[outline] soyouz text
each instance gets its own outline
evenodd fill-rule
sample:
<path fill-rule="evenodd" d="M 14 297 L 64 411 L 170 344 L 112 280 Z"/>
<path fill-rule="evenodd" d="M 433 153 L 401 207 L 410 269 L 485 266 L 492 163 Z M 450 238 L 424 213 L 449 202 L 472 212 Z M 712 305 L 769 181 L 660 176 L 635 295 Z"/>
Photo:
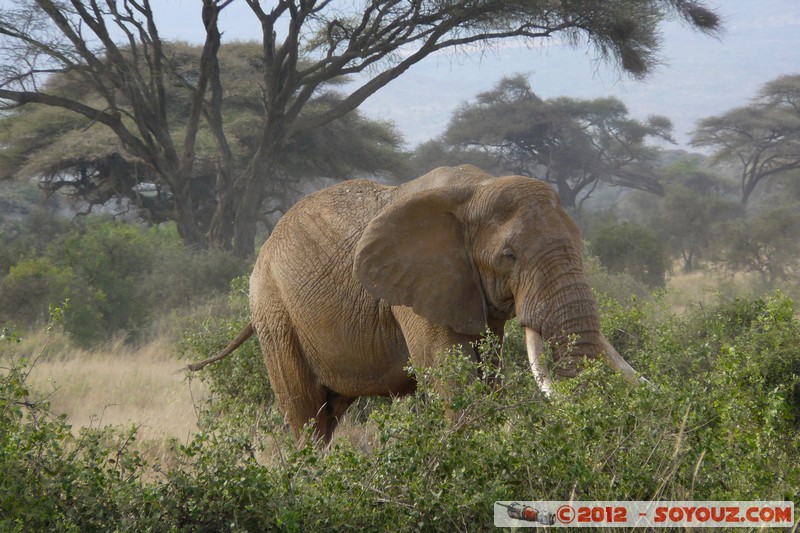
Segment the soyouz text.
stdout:
<path fill-rule="evenodd" d="M 504 501 L 494 503 L 494 525 L 500 527 L 587 527 L 790 527 L 794 525 L 794 503 L 785 501 L 568 501 Z"/>

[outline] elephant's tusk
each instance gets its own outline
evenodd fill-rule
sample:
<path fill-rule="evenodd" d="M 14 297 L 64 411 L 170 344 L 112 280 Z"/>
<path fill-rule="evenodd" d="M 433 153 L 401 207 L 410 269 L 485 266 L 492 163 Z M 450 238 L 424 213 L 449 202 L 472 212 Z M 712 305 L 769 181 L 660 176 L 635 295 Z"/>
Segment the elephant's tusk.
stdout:
<path fill-rule="evenodd" d="M 652 386 L 651 382 L 643 377 L 628 363 L 622 357 L 613 347 L 604 335 L 601 334 L 601 344 L 604 351 L 607 364 L 614 370 L 622 374 L 625 379 L 633 385 L 648 384 Z"/>
<path fill-rule="evenodd" d="M 526 347 L 531 370 L 535 377 L 542 392 L 547 396 L 552 395 L 553 385 L 549 371 L 544 363 L 544 344 L 541 334 L 530 328 L 525 327 Z"/>

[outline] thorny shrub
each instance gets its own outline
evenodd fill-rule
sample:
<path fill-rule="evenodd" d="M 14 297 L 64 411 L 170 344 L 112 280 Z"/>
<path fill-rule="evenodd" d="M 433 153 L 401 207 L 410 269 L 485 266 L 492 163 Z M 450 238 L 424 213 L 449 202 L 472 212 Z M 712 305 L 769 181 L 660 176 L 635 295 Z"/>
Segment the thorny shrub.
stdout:
<path fill-rule="evenodd" d="M 456 350 L 442 356 L 435 368 L 408 368 L 418 381 L 416 393 L 373 408 L 365 423 L 373 428 L 369 447 L 341 437 L 329 448 L 291 441 L 280 416 L 257 416 L 247 403 L 266 411 L 271 403 L 268 383 L 254 356 L 237 354 L 208 371 L 217 397 L 200 433 L 187 445 L 175 445 L 176 460 L 168 469 L 147 463 L 128 444 L 135 433 L 121 429 L 94 430 L 73 438 L 64 419 L 50 415 L 46 402 L 30 397 L 25 387 L 26 366 L 10 334 L 3 337 L 0 386 L 0 472 L 0 527 L 5 530 L 92 530 L 243 531 L 278 529 L 289 531 L 358 529 L 375 530 L 484 530 L 492 526 L 494 500 L 580 500 L 720 499 L 798 500 L 800 484 L 800 330 L 792 301 L 777 293 L 764 299 L 726 302 L 676 317 L 637 301 L 621 306 L 603 302 L 603 328 L 625 357 L 655 385 L 632 388 L 601 364 L 590 364 L 578 378 L 556 382 L 556 393 L 547 399 L 538 390 L 522 356 L 514 351 L 521 343 L 518 329 L 501 351 L 498 340 L 489 338 L 480 345 L 481 363 Z M 187 340 L 193 350 L 215 352 L 239 325 L 209 323 Z"/>

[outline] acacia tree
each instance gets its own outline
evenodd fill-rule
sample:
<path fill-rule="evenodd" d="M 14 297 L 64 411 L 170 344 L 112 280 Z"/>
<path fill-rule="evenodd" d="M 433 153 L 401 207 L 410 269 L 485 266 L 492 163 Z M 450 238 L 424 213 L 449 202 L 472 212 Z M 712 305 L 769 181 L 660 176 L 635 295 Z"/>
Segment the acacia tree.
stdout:
<path fill-rule="evenodd" d="M 741 204 L 746 205 L 758 184 L 774 177 L 782 176 L 800 168 L 800 74 L 782 76 L 764 85 L 753 103 L 747 106 L 733 109 L 722 115 L 702 119 L 693 133 L 692 146 L 713 148 L 713 161 L 718 162 L 732 161 L 741 164 Z"/>
<path fill-rule="evenodd" d="M 477 150 L 494 159 L 497 167 L 521 175 L 536 176 L 552 184 L 558 192 L 565 207 L 576 208 L 586 199 L 600 182 L 658 193 L 662 192 L 657 175 L 658 149 L 647 144 L 648 137 L 670 140 L 671 122 L 664 117 L 652 116 L 645 123 L 631 119 L 624 104 L 616 98 L 585 100 L 566 98 L 544 100 L 535 95 L 524 75 L 502 79 L 491 91 L 479 94 L 474 102 L 465 104 L 454 114 L 443 137 L 444 143 L 458 150 Z"/>
<path fill-rule="evenodd" d="M 118 209 L 135 210 L 135 214 L 154 224 L 173 219 L 173 195 L 148 165 L 127 153 L 112 130 L 87 118 L 61 108 L 44 106 L 24 106 L 0 120 L 0 177 L 33 178 L 48 192 L 61 191 L 74 198 L 88 211 L 115 201 Z M 354 173 L 386 174 L 404 170 L 406 166 L 400 147 L 401 137 L 390 123 L 371 120 L 354 111 L 294 140 L 282 153 L 281 164 L 285 178 L 282 190 L 268 199 L 269 210 L 283 212 L 318 178 L 344 179 Z M 260 44 L 252 42 L 236 42 L 219 50 L 221 76 L 228 81 L 221 106 L 227 137 L 231 139 L 233 164 L 240 167 L 250 159 L 257 144 L 256 136 L 263 118 L 260 114 L 259 68 Z M 192 173 L 195 222 L 202 228 L 209 228 L 216 204 L 215 177 L 217 168 L 214 141 L 207 127 L 200 125 Z M 174 139 L 186 127 L 190 106 L 189 93 L 174 85 L 165 87 L 170 131 Z M 44 89 L 52 93 L 51 87 L 79 96 L 81 103 L 97 102 L 100 96 L 82 78 L 56 72 L 45 81 Z M 164 48 L 174 71 L 186 76 L 197 71 L 201 49 L 185 43 L 168 43 Z M 324 93 L 315 99 L 314 107 L 339 97 L 335 93 Z"/>
<path fill-rule="evenodd" d="M 175 195 L 175 216 L 182 236 L 188 241 L 230 248 L 239 256 L 252 255 L 258 210 L 266 197 L 281 187 L 281 152 L 295 139 L 356 109 L 364 100 L 430 54 L 442 50 L 512 38 L 533 41 L 560 35 L 573 45 L 586 43 L 633 75 L 644 76 L 655 62 L 660 22 L 677 16 L 695 28 L 711 32 L 719 28 L 719 17 L 699 0 L 611 0 L 603 3 L 587 0 L 559 3 L 525 0 L 366 0 L 359 5 L 322 0 L 276 0 L 266 7 L 259 0 L 244 0 L 262 25 L 262 123 L 252 157 L 241 169 L 236 166 L 220 108 L 224 92 L 218 58 L 221 41 L 217 15 L 233 0 L 203 0 L 200 15 L 207 34 L 197 76 L 182 76 L 171 69 L 149 0 L 17 0 L 17 9 L 7 9 L 0 16 L 0 35 L 4 36 L 0 99 L 15 106 L 35 103 L 66 108 L 113 129 L 127 151 L 146 162 Z M 207 232 L 194 219 L 192 200 L 197 133 L 202 120 L 213 134 L 217 151 L 216 207 Z M 42 74 L 68 71 L 93 83 L 102 101 L 90 106 L 65 94 L 40 91 Z M 169 124 L 165 87 L 176 79 L 191 95 L 189 118 L 182 134 L 173 138 Z M 371 73 L 341 98 L 308 114 L 308 107 L 332 79 L 362 73 Z"/>
<path fill-rule="evenodd" d="M 682 168 L 678 167 L 670 169 L 664 183 L 665 194 L 657 208 L 650 213 L 651 223 L 667 241 L 673 255 L 682 259 L 684 272 L 692 272 L 700 261 L 713 259 L 722 247 L 722 241 L 729 225 L 743 214 L 742 209 L 736 200 L 725 196 L 726 189 L 725 182 L 717 176 L 697 168 Z"/>
<path fill-rule="evenodd" d="M 766 287 L 773 287 L 777 281 L 796 280 L 800 272 L 800 242 L 797 238 L 797 228 L 800 224 L 800 212 L 797 205 L 787 204 L 764 210 L 750 217 L 739 220 L 729 225 L 727 229 L 722 258 L 728 268 L 733 272 L 746 271 L 758 274 Z"/>

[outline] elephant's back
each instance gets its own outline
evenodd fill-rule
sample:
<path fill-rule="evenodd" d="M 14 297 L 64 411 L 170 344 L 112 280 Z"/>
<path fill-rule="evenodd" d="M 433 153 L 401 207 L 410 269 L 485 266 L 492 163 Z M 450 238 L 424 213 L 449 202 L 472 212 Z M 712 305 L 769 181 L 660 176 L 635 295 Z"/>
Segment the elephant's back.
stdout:
<path fill-rule="evenodd" d="M 320 223 L 324 223 L 324 229 L 350 234 L 354 231 L 363 230 L 367 223 L 390 203 L 394 195 L 395 187 L 383 185 L 367 180 L 349 180 L 307 195 L 300 200 L 284 215 L 276 226 L 273 235 L 280 239 L 286 238 L 281 233 L 288 233 L 290 239 L 299 228 L 320 229 Z"/>
<path fill-rule="evenodd" d="M 385 186 L 366 180 L 349 180 L 307 195 L 300 200 L 282 216 L 264 245 L 259 256 L 259 261 L 278 255 L 288 254 L 293 255 L 305 252 L 312 254 L 330 252 L 326 247 L 334 245 L 338 248 L 347 240 L 362 232 L 367 223 L 390 202 L 394 187 Z M 313 247 L 305 250 L 306 245 Z"/>

